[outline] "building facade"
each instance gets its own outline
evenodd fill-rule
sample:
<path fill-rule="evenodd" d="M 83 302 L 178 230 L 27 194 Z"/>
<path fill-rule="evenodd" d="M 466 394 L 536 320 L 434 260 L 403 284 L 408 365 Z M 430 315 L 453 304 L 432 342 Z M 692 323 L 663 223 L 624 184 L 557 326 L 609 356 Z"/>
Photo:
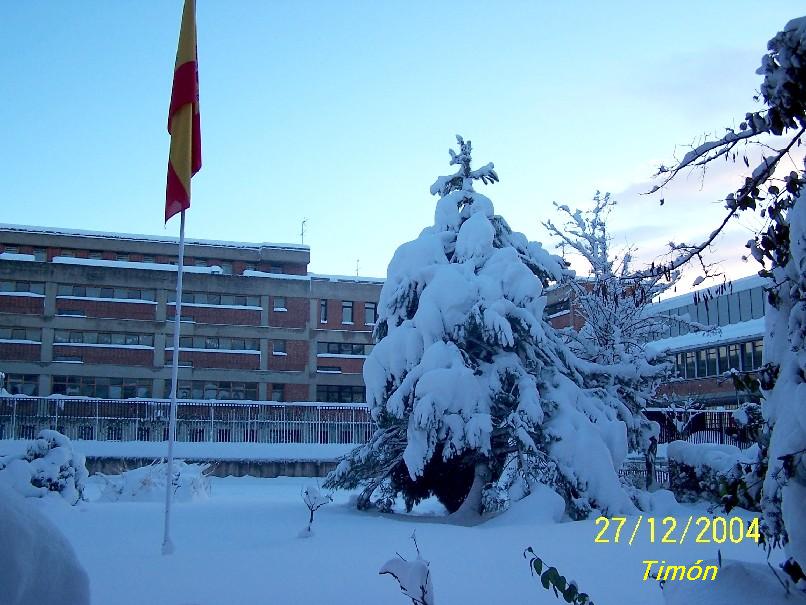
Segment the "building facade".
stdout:
<path fill-rule="evenodd" d="M 81 396 L 105 398 L 168 398 L 174 327 L 177 239 L 4 225 L 0 227 L 0 371 L 7 372 L 6 387 L 12 394 Z M 309 274 L 310 251 L 308 246 L 188 240 L 185 249 L 185 267 L 179 351 L 179 398 L 299 402 L 306 401 L 357 403 L 365 401 L 362 374 L 363 360 L 371 349 L 381 279 Z"/>
<path fill-rule="evenodd" d="M 763 365 L 763 346 L 764 320 L 767 304 L 764 279 L 758 276 L 749 276 L 715 287 L 705 288 L 648 305 L 647 312 L 668 317 L 665 328 L 656 333 L 647 345 L 651 352 L 669 354 L 675 364 L 672 378 L 660 388 L 659 396 L 670 405 L 695 402 L 710 407 L 734 407 L 746 401 L 758 401 L 758 394 L 737 391 L 732 380 L 724 375 L 732 370 L 753 373 Z M 546 314 L 554 327 L 580 329 L 585 321 L 574 304 L 573 293 L 568 287 L 561 286 L 548 290 Z M 697 330 L 690 329 L 690 324 L 697 324 Z"/>

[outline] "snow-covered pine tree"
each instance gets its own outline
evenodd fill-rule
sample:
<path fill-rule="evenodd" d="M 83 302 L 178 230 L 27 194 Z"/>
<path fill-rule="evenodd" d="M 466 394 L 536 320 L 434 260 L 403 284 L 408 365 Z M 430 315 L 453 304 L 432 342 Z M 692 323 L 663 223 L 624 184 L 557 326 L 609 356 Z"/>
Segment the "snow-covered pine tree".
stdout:
<path fill-rule="evenodd" d="M 544 481 L 564 497 L 569 514 L 580 519 L 596 508 L 612 515 L 636 510 L 618 480 L 617 470 L 627 453 L 627 429 L 617 410 L 621 403 L 602 399 L 609 396 L 603 389 L 585 389 L 579 361 L 544 318 L 544 287 L 563 278 L 563 262 L 510 228 L 503 218 L 494 214 L 492 201 L 474 190 L 474 182 L 493 183 L 499 180 L 492 164 L 471 170 L 471 143 L 458 137 L 459 153 L 451 152 L 451 165 L 458 166 L 457 173 L 437 179 L 430 192 L 438 197 L 434 225 L 423 230 L 418 238 L 396 249 L 380 298 L 375 347 L 363 366 L 369 406 L 378 427 L 368 443 L 347 455 L 325 482 L 325 487 L 353 489 L 363 485 L 358 507 L 368 506 L 374 493 L 380 490 L 381 507 L 401 493 L 409 505 L 434 493 L 451 510 L 477 514 L 505 506 L 510 492 L 517 498 L 529 492 L 530 480 Z"/>

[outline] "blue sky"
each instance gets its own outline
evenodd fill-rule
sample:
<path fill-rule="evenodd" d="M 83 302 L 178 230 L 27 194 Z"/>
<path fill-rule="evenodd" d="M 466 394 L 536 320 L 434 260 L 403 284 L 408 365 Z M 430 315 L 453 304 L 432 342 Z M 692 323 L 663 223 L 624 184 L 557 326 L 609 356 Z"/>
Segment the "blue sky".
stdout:
<path fill-rule="evenodd" d="M 196 238 L 299 243 L 300 222 L 307 217 L 312 272 L 356 273 L 383 276 L 394 249 L 432 222 L 434 201 L 427 191 L 436 176 L 449 173 L 447 152 L 458 132 L 473 141 L 476 163 L 494 162 L 502 182 L 482 189 L 514 228 L 549 244 L 540 222 L 552 216 L 552 201 L 585 206 L 596 189 L 612 191 L 620 203 L 611 225 L 617 243 L 635 243 L 648 259 L 668 240 L 692 239 L 708 231 L 719 212 L 717 200 L 731 188 L 731 171 L 715 170 L 702 182 L 695 176 L 682 179 L 663 205 L 638 195 L 656 166 L 699 136 L 734 124 L 750 109 L 761 78 L 754 74 L 768 41 L 797 11 L 794 2 L 740 2 L 293 2 L 197 0 L 204 167 L 194 180 L 186 233 Z M 4 124 L 0 145 L 0 222 L 175 236 L 179 220 L 162 225 L 168 141 L 165 124 L 182 5 L 178 0 L 96 2 L 10 2 L 0 5 L 0 123 Z M 756 269 L 736 262 L 754 223 L 749 219 L 735 226 L 714 254 L 737 276 Z"/>

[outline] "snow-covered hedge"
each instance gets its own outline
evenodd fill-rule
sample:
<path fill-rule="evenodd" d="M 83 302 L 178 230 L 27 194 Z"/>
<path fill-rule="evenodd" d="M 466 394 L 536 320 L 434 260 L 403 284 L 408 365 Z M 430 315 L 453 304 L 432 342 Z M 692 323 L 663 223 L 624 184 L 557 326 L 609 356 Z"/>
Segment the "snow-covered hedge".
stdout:
<path fill-rule="evenodd" d="M 89 581 L 86 573 L 76 557 L 74 550 L 56 526 L 39 511 L 8 486 L 0 485 L 0 601 L 5 605 L 87 605 L 89 601 Z"/>
<path fill-rule="evenodd" d="M 105 481 L 99 500 L 108 502 L 125 501 L 160 501 L 165 498 L 167 465 L 161 461 L 153 464 L 124 472 L 115 476 L 101 475 Z M 190 464 L 177 459 L 174 463 L 174 473 L 172 482 L 175 502 L 187 502 L 207 499 L 210 494 L 210 480 L 204 473 L 210 466 L 206 464 Z"/>
<path fill-rule="evenodd" d="M 699 500 L 704 500 L 719 504 L 724 504 L 724 498 L 729 494 L 748 494 L 749 490 L 742 483 L 757 459 L 757 446 L 744 451 L 734 446 L 717 444 L 694 444 L 684 441 L 674 441 L 667 446 L 670 489 L 680 502 L 693 502 Z M 758 500 L 747 496 L 738 505 L 753 510 L 758 510 Z"/>
<path fill-rule="evenodd" d="M 55 430 L 43 430 L 28 448 L 24 456 L 8 456 L 0 459 L 0 484 L 4 484 L 25 497 L 43 497 L 52 492 L 58 493 L 72 506 L 82 499 L 86 480 L 88 476 L 84 455 L 74 451 L 70 439 Z"/>

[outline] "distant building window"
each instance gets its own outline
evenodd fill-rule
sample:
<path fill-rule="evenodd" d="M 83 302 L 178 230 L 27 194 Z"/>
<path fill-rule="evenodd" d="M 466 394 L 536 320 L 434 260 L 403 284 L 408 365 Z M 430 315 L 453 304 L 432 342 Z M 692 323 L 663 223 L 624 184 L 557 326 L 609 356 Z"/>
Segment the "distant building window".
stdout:
<path fill-rule="evenodd" d="M 286 340 L 273 340 L 272 345 L 273 355 L 287 355 L 286 346 Z"/>
<path fill-rule="evenodd" d="M 7 374 L 5 378 L 5 389 L 13 395 L 21 394 L 23 395 L 36 396 L 38 393 L 38 375 L 32 374 Z"/>
<path fill-rule="evenodd" d="M 130 255 L 125 253 L 119 253 L 117 254 L 116 255 L 116 261 L 127 262 L 131 261 L 130 260 Z"/>
<path fill-rule="evenodd" d="M 18 254 L 19 252 L 19 248 L 15 246 L 4 246 L 3 251 L 5 253 L 14 254 Z"/>
<path fill-rule="evenodd" d="M 349 355 L 364 356 L 368 354 L 373 346 L 360 343 L 317 342 L 317 353 L 321 355 Z"/>
<path fill-rule="evenodd" d="M 342 371 L 339 366 L 326 366 L 317 366 L 317 372 L 326 373 L 341 373 Z"/>
<path fill-rule="evenodd" d="M 222 268 L 222 273 L 226 275 L 231 275 L 233 272 L 233 264 L 230 262 L 222 262 L 218 264 Z"/>
<path fill-rule="evenodd" d="M 272 401 L 276 401 L 281 402 L 285 401 L 285 384 L 271 384 L 271 393 L 270 397 Z"/>
<path fill-rule="evenodd" d="M 361 403 L 365 402 L 365 389 L 361 386 L 337 385 L 319 385 L 317 388 L 317 401 L 322 402 L 349 403 Z"/>
<path fill-rule="evenodd" d="M 188 304 L 226 306 L 247 306 L 260 307 L 260 296 L 249 296 L 230 294 L 219 294 L 203 292 L 191 292 L 185 291 L 182 295 L 182 304 Z M 176 298 L 175 291 L 171 290 L 168 294 L 168 303 L 175 303 Z"/>
<path fill-rule="evenodd" d="M 377 303 L 371 302 L 367 302 L 364 306 L 364 323 L 367 325 L 374 325 L 377 320 Z"/>
<path fill-rule="evenodd" d="M 283 312 L 287 311 L 286 305 L 286 301 L 285 297 L 274 296 L 273 302 L 273 310 L 276 311 Z"/>
<path fill-rule="evenodd" d="M 143 255 L 142 260 L 142 262 L 149 263 L 155 263 L 155 257 L 151 255 Z"/>
<path fill-rule="evenodd" d="M 199 336 L 187 337 L 180 337 L 180 349 L 193 349 L 229 351 L 260 351 L 259 339 L 253 338 L 225 337 Z"/>
<path fill-rule="evenodd" d="M 41 329 L 13 327 L 9 326 L 0 326 L 0 340 L 13 340 L 20 341 L 41 342 Z"/>
<path fill-rule="evenodd" d="M 248 400 L 252 401 L 257 400 L 257 383 L 253 383 L 233 381 L 211 381 L 196 380 L 192 381 L 179 381 L 177 396 L 181 399 L 197 399 L 201 400 L 205 399 Z"/>
<path fill-rule="evenodd" d="M 33 255 L 36 261 L 43 262 L 47 261 L 47 251 L 42 248 L 34 248 Z"/>
<path fill-rule="evenodd" d="M 88 253 L 88 258 L 94 260 L 102 260 L 103 258 L 102 253 L 100 252 L 92 251 Z"/>
<path fill-rule="evenodd" d="M 199 267 L 207 267 L 209 262 L 205 259 L 195 259 L 194 262 L 194 266 Z"/>
<path fill-rule="evenodd" d="M 342 324 L 353 324 L 353 301 L 342 301 Z"/>
<path fill-rule="evenodd" d="M 12 281 L 14 280 L 0 280 L 0 292 L 15 292 L 13 293 L 27 292 L 37 294 L 44 294 L 44 282 Z"/>
<path fill-rule="evenodd" d="M 75 251 L 66 249 L 62 249 L 59 254 L 59 256 L 64 257 L 73 258 L 77 255 L 75 255 Z"/>
<path fill-rule="evenodd" d="M 136 398 L 146 398 L 151 397 L 151 379 L 74 376 L 52 376 L 52 394 L 59 394 L 71 396 L 80 396 L 117 399 Z"/>
<path fill-rule="evenodd" d="M 273 265 L 270 268 L 270 273 L 282 274 L 283 273 L 283 269 L 281 266 Z"/>
<path fill-rule="evenodd" d="M 325 299 L 320 299 L 320 323 L 328 323 L 328 301 Z"/>

